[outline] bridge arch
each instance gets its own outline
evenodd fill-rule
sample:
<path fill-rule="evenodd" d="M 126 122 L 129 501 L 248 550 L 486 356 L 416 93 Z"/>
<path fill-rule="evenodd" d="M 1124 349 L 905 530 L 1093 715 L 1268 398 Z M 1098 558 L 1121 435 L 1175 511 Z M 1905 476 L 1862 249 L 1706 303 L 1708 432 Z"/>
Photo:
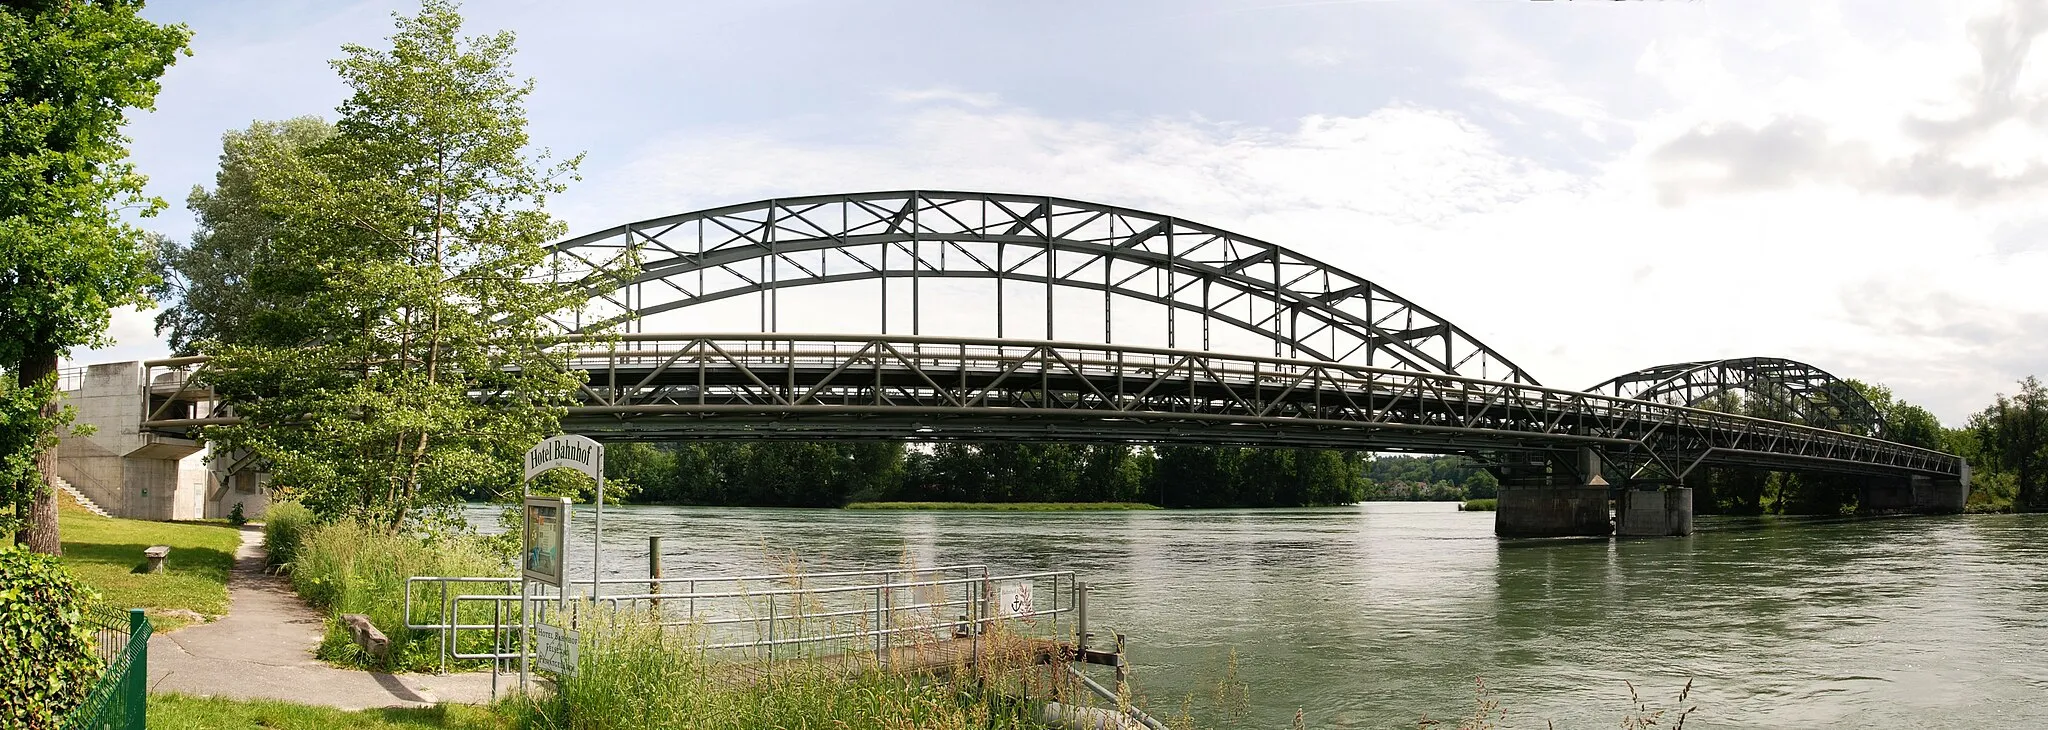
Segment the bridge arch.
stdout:
<path fill-rule="evenodd" d="M 1796 418 L 1805 425 L 1872 436 L 1883 437 L 1882 418 L 1873 405 L 1848 382 L 1810 364 L 1782 358 L 1750 357 L 1719 360 L 1676 363 L 1647 368 L 1618 376 L 1587 389 L 1591 393 L 1695 407 L 1725 393 L 1743 392 L 1763 400 L 1769 416 Z"/>
<path fill-rule="evenodd" d="M 890 321 L 888 281 L 911 282 L 911 333 L 918 335 L 918 282 L 975 279 L 995 282 L 994 322 L 985 334 L 1007 337 L 1004 286 L 1043 287 L 1044 328 L 1025 337 L 1074 340 L 1073 332 L 1054 332 L 1053 293 L 1055 286 L 1103 293 L 1103 344 L 1114 344 L 1115 299 L 1136 300 L 1164 310 L 1167 347 L 1210 349 L 1212 323 L 1272 342 L 1272 355 L 1533 384 L 1536 379 L 1465 330 L 1371 281 L 1272 243 L 1170 216 L 1065 198 L 980 192 L 894 191 L 780 198 L 649 219 L 564 240 L 548 247 L 558 271 L 572 277 L 629 254 L 638 257 L 638 273 L 629 279 L 600 279 L 588 293 L 606 311 L 560 323 L 571 333 L 622 324 L 629 334 L 646 317 L 750 294 L 761 298 L 761 331 L 776 332 L 780 289 L 880 279 L 883 334 Z"/>

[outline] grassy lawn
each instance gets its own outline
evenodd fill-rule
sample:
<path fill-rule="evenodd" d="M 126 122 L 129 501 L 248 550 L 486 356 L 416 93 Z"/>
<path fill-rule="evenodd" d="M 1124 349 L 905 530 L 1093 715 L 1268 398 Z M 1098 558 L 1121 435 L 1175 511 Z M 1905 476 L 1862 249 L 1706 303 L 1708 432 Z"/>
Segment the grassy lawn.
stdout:
<path fill-rule="evenodd" d="M 856 502 L 846 505 L 845 509 L 866 510 L 966 510 L 1044 512 L 1118 510 L 1155 510 L 1160 508 L 1152 504 L 1127 502 L 1025 502 L 997 503 L 945 502 Z"/>
<path fill-rule="evenodd" d="M 240 538 L 238 529 L 224 524 L 171 523 L 98 517 L 67 502 L 59 512 L 65 566 L 74 577 L 100 592 L 105 603 L 118 608 L 146 608 L 156 632 L 169 631 L 194 622 L 188 611 L 213 618 L 227 611 L 226 582 Z M 153 545 L 171 546 L 163 575 L 139 572 L 146 563 L 141 551 Z"/>
<path fill-rule="evenodd" d="M 393 708 L 350 711 L 265 700 L 239 700 L 171 694 L 152 694 L 149 698 L 149 727 L 155 730 L 208 730 L 242 728 L 272 728 L 282 730 L 391 730 L 434 729 L 493 730 L 514 726 L 488 708 L 459 705 L 444 705 L 428 708 Z"/>

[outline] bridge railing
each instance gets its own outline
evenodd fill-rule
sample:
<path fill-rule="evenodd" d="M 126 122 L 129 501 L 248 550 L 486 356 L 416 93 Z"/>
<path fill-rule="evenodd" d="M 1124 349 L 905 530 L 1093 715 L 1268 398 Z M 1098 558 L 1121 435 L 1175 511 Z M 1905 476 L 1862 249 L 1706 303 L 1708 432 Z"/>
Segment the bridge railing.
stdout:
<path fill-rule="evenodd" d="M 1829 429 L 1656 402 L 1529 385 L 1358 365 L 1255 356 L 1080 343 L 907 336 L 871 337 L 795 334 L 681 335 L 634 334 L 617 349 L 578 351 L 571 364 L 594 374 L 587 400 L 597 407 L 635 405 L 640 413 L 658 409 L 641 398 L 653 392 L 664 371 L 714 367 L 738 370 L 756 376 L 745 388 L 788 406 L 834 392 L 816 387 L 815 371 L 887 368 L 923 374 L 927 390 L 956 402 L 976 395 L 966 382 L 967 374 L 1029 370 L 1033 376 L 1049 371 L 1113 385 L 1092 394 L 1107 402 L 1140 399 L 1165 373 L 1232 389 L 1231 413 L 1252 419 L 1279 412 L 1274 400 L 1309 392 L 1362 396 L 1368 406 L 1336 420 L 1383 422 L 1390 427 L 1482 428 L 1621 442 L 1631 433 L 1713 432 L 1715 447 L 1726 452 L 1755 451 L 1760 460 L 1776 454 L 1805 459 L 1875 460 L 1889 465 L 1943 473 L 1960 472 L 1960 458 L 1944 453 Z M 678 399 L 671 383 L 659 402 L 681 405 L 710 403 L 716 388 L 701 388 Z"/>
<path fill-rule="evenodd" d="M 1431 434 L 1447 444 L 1453 435 L 1508 439 L 1541 435 L 1539 447 L 1575 444 L 1622 450 L 1656 462 L 1677 477 L 1711 458 L 1758 464 L 1822 464 L 1945 475 L 1962 473 L 1961 457 L 1841 431 L 1664 403 L 1523 384 L 1344 363 L 1144 347 L 981 338 L 770 333 L 710 334 L 632 334 L 607 341 L 570 336 L 568 366 L 590 373 L 571 417 L 633 418 L 664 414 L 689 415 L 754 413 L 987 415 L 999 411 L 1022 416 L 1066 417 L 1104 411 L 1129 423 L 1184 422 L 1243 429 L 1302 428 L 1352 434 L 1351 441 L 1327 439 L 1318 443 L 1371 445 L 1369 434 Z M 144 427 L 186 428 L 234 419 L 146 420 Z M 1529 448 L 1526 442 L 1504 441 L 1488 448 Z M 885 388 L 878 377 L 886 372 L 904 376 Z M 205 358 L 180 358 L 179 367 L 202 363 Z M 903 393 L 906 404 L 884 394 Z M 1408 448 L 1428 446 L 1414 437 Z M 853 376 L 872 372 L 866 383 Z"/>

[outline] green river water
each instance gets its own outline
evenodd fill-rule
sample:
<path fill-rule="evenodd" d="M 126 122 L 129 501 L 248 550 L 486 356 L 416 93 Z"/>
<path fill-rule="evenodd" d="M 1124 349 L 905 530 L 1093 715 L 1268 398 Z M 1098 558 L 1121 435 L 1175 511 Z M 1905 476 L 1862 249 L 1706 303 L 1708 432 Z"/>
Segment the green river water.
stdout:
<path fill-rule="evenodd" d="M 780 571 L 779 555 L 800 555 L 805 571 L 980 562 L 999 570 L 1073 570 L 1092 585 L 1093 626 L 1128 635 L 1136 691 L 1176 711 L 1190 695 L 1197 716 L 1216 717 L 1211 698 L 1234 650 L 1251 712 L 1243 727 L 1290 727 L 1298 709 L 1310 728 L 1415 727 L 1419 717 L 1452 719 L 1472 711 L 1474 678 L 1484 677 L 1514 727 L 1615 727 L 1629 705 L 1627 681 L 1664 707 L 1692 680 L 1690 728 L 1812 727 L 1921 728 L 2048 727 L 2048 514 L 1848 520 L 1701 518 L 1692 537 L 1630 540 L 1497 540 L 1490 513 L 1460 513 L 1450 504 L 1373 503 L 1326 509 L 1062 513 L 884 512 L 632 506 L 606 509 L 607 574 L 645 576 L 647 536 L 664 537 L 668 575 Z M 590 518 L 580 510 L 571 561 L 587 561 Z"/>

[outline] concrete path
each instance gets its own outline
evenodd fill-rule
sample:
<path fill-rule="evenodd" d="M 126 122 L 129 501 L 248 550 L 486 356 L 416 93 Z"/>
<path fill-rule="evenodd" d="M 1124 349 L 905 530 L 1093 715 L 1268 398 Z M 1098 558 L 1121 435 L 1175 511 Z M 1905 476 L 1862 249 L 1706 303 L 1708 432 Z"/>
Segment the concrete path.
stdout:
<path fill-rule="evenodd" d="M 447 675 L 391 674 L 342 669 L 317 660 L 313 653 L 323 634 L 323 615 L 302 602 L 284 579 L 264 573 L 263 534 L 259 526 L 243 526 L 242 541 L 228 582 L 229 614 L 218 620 L 151 637 L 148 656 L 150 691 L 250 699 L 272 699 L 350 709 L 425 706 L 441 702 L 482 703 L 490 701 L 492 676 L 484 672 Z M 516 688 L 517 674 L 499 676 L 501 694 Z"/>

